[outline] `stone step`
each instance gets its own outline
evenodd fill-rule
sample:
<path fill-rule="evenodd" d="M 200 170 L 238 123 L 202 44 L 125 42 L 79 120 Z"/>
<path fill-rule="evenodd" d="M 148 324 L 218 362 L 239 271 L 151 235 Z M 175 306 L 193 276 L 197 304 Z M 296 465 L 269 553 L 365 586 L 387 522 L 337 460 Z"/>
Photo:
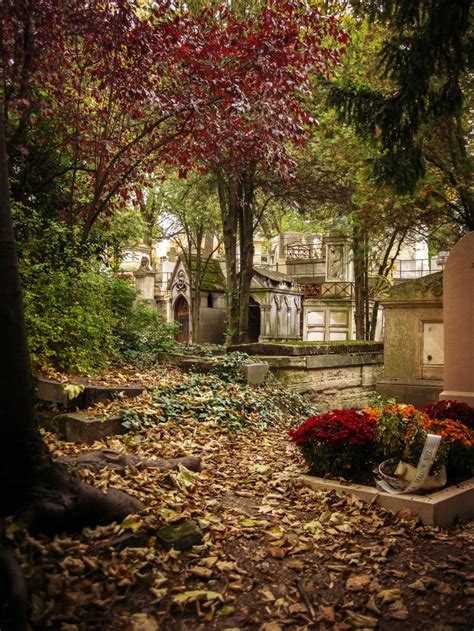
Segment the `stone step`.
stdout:
<path fill-rule="evenodd" d="M 106 418 L 101 418 L 86 412 L 71 412 L 55 416 L 50 423 L 50 427 L 65 440 L 72 442 L 91 444 L 97 440 L 101 440 L 109 436 L 126 433 L 126 428 L 122 425 L 122 421 L 121 417 L 117 416 Z"/>
<path fill-rule="evenodd" d="M 82 391 L 72 396 L 64 386 L 69 384 L 64 384 L 57 380 L 40 377 L 36 377 L 36 396 L 40 401 L 58 404 L 66 408 L 74 408 L 85 409 L 97 403 L 108 401 L 119 396 L 130 398 L 138 396 L 145 390 L 144 386 L 139 384 L 111 386 L 85 385 Z"/>

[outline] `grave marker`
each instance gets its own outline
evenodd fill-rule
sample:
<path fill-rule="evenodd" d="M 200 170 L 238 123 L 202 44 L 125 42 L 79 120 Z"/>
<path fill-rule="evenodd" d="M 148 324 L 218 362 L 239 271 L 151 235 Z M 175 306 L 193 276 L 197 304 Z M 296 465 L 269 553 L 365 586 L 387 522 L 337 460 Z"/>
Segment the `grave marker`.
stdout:
<path fill-rule="evenodd" d="M 474 231 L 466 235 L 454 246 L 448 258 L 444 271 L 444 388 L 439 396 L 440 400 L 456 400 L 474 406 Z"/>

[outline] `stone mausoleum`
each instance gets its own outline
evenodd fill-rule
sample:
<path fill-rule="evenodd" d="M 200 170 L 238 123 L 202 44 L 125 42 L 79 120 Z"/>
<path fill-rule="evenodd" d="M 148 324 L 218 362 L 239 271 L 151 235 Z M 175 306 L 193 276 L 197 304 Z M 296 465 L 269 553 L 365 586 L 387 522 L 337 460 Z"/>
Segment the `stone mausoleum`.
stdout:
<path fill-rule="evenodd" d="M 402 401 L 418 406 L 437 400 L 443 388 L 444 349 L 443 336 L 443 272 L 436 273 L 404 282 L 390 289 L 383 303 L 385 319 L 384 354 L 384 376 L 377 384 L 377 393 L 387 397 L 396 397 Z"/>
<path fill-rule="evenodd" d="M 198 336 L 192 336 L 196 341 L 212 343 L 223 343 L 226 327 L 226 295 L 225 280 L 219 261 L 211 258 L 206 265 L 201 285 L 200 300 L 200 323 Z M 185 342 L 189 341 L 192 333 L 192 324 L 190 316 L 191 294 L 196 289 L 191 284 L 188 271 L 182 259 L 179 257 L 169 281 L 169 320 L 180 323 L 180 330 L 178 334 L 178 340 Z"/>
<path fill-rule="evenodd" d="M 263 268 L 255 267 L 251 285 L 249 309 L 249 340 L 255 342 L 259 340 L 296 340 L 301 338 L 300 328 L 302 305 L 302 293 L 289 276 Z M 219 260 L 211 259 L 207 265 L 201 287 L 200 330 L 196 340 L 202 342 L 224 343 L 226 324 L 226 295 L 224 274 Z M 181 324 L 180 341 L 189 341 L 191 333 L 190 305 L 192 288 L 188 272 L 183 261 L 179 258 L 169 282 L 170 320 Z"/>

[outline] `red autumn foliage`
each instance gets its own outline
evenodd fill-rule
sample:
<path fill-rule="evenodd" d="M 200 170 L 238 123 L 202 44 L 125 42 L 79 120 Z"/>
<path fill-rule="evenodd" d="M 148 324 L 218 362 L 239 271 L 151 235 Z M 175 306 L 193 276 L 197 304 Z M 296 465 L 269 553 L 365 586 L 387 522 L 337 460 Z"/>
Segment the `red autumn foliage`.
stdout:
<path fill-rule="evenodd" d="M 194 105 L 194 115 L 190 123 L 190 133 L 169 147 L 168 160 L 192 168 L 196 163 L 215 164 L 228 173 L 270 170 L 285 178 L 290 175 L 294 164 L 289 145 L 303 145 L 309 129 L 318 123 L 311 115 L 314 105 L 310 96 L 312 78 L 316 75 L 328 76 L 338 63 L 348 38 L 334 17 L 322 15 L 320 11 L 299 0 L 267 0 L 258 12 L 242 16 L 234 12 L 223 2 L 219 12 L 212 10 L 203 11 L 197 18 L 185 15 L 186 33 L 192 32 L 192 38 L 185 37 L 181 47 L 174 49 L 175 68 L 188 101 Z M 196 19 L 199 28 L 190 28 L 190 22 Z"/>

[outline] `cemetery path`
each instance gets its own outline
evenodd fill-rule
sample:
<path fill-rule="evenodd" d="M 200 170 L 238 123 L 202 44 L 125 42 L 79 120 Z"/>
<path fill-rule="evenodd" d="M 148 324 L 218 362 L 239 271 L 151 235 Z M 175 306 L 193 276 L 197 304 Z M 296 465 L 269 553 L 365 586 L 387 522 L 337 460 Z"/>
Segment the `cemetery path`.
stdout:
<path fill-rule="evenodd" d="M 99 486 L 120 488 L 141 499 L 147 505 L 144 514 L 127 519 L 123 528 L 115 525 L 87 530 L 75 536 L 32 537 L 10 525 L 9 536 L 16 541 L 17 553 L 31 590 L 33 629 L 136 631 L 213 629 L 277 631 L 312 629 L 471 629 L 474 621 L 474 526 L 465 524 L 444 532 L 419 525 L 407 515 L 395 516 L 353 498 L 342 499 L 332 493 L 318 493 L 301 485 L 297 478 L 305 468 L 295 447 L 287 441 L 285 424 L 275 425 L 270 431 L 230 434 L 213 422 L 199 423 L 190 419 L 178 426 L 169 422 L 132 437 L 117 437 L 93 446 L 114 448 L 146 458 L 191 455 L 202 456 L 203 470 L 199 475 L 182 470 L 162 473 L 152 469 L 130 469 L 123 475 L 107 469 L 96 475 L 84 469 L 80 475 Z M 203 543 L 184 552 L 166 551 L 156 542 L 156 530 L 165 523 L 175 523 L 182 518 L 190 519 L 204 531 Z M 63 443 L 47 433 L 47 440 L 56 455 L 73 455 L 91 448 Z"/>

